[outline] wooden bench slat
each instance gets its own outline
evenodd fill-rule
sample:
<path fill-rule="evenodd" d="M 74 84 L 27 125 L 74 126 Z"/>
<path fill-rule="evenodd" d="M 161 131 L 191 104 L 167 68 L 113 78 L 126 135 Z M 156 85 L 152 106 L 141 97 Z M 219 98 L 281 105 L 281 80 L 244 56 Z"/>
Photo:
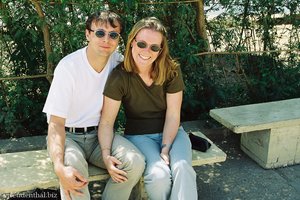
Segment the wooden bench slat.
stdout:
<path fill-rule="evenodd" d="M 38 150 L 36 151 L 30 151 L 11 153 L 0 154 L 0 193 L 13 193 L 31 190 L 38 188 L 44 189 L 47 188 L 57 188 L 59 185 L 58 180 L 53 170 L 53 166 L 49 157 L 46 150 Z M 201 152 L 193 150 L 193 166 L 196 166 L 218 162 L 222 162 L 226 160 L 226 154 L 214 144 L 204 135 L 200 132 L 193 132 L 193 134 L 198 135 L 205 138 L 209 140 L 212 144 L 211 148 L 206 152 Z M 105 169 L 101 169 L 92 165 L 89 165 L 89 181 L 105 180 L 105 179 L 109 178 L 109 175 Z"/>

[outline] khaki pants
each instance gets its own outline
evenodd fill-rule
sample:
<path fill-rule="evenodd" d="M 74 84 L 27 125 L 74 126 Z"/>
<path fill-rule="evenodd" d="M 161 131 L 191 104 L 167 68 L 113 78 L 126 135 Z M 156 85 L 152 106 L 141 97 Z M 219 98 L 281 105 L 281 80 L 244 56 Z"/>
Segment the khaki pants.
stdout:
<path fill-rule="evenodd" d="M 128 181 L 121 183 L 117 183 L 113 182 L 111 178 L 108 181 L 102 196 L 102 199 L 107 200 L 112 200 L 129 199 L 132 189 L 136 184 L 139 180 L 143 173 L 145 166 L 145 161 L 143 156 L 137 148 L 133 144 L 123 137 L 116 134 L 113 141 L 112 148 L 112 155 L 122 162 L 120 169 L 124 170 L 127 174 Z M 102 158 L 100 147 L 98 140 L 97 131 L 93 131 L 88 134 L 82 135 L 67 132 L 65 146 L 65 155 L 64 159 L 65 165 L 72 166 L 78 170 L 86 178 L 88 178 L 88 163 L 89 163 L 102 168 L 106 168 Z M 82 196 L 71 195 L 72 200 L 90 200 L 90 194 L 87 185 L 82 191 L 84 195 Z M 61 195 L 62 199 L 66 199 L 64 193 L 61 188 Z"/>

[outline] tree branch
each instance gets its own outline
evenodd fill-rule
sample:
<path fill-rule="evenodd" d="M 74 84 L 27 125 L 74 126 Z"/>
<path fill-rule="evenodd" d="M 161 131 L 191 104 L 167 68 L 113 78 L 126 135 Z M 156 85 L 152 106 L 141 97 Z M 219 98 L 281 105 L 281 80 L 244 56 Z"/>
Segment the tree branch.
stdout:
<path fill-rule="evenodd" d="M 50 43 L 50 36 L 49 27 L 47 23 L 46 24 L 45 16 L 43 12 L 39 1 L 35 0 L 30 0 L 34 6 L 39 17 L 43 23 L 41 28 L 43 33 L 45 50 L 46 51 L 47 69 L 47 79 L 51 84 L 53 77 L 52 75 L 54 70 L 53 64 L 49 59 L 52 52 L 52 49 Z"/>
<path fill-rule="evenodd" d="M 206 27 L 204 11 L 204 1 L 202 0 L 200 0 L 195 3 L 196 4 L 197 16 L 197 30 L 199 35 L 205 42 L 205 44 L 204 51 L 208 51 L 210 50 L 208 36 L 207 37 Z"/>

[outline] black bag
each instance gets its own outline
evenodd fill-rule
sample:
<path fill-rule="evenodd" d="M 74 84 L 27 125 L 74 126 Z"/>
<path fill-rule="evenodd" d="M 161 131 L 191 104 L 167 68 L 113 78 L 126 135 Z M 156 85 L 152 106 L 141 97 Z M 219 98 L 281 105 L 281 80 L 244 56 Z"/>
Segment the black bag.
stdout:
<path fill-rule="evenodd" d="M 202 152 L 206 152 L 211 146 L 211 143 L 207 140 L 206 139 L 195 135 L 190 132 L 188 134 L 192 145 L 192 149 L 197 150 Z"/>

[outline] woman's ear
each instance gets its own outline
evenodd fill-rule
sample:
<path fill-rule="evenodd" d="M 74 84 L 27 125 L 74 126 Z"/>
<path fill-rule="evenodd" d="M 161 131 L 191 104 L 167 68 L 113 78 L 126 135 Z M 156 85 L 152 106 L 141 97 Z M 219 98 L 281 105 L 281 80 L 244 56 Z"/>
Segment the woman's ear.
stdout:
<path fill-rule="evenodd" d="M 160 56 L 163 50 L 162 48 L 159 52 L 158 56 Z"/>
<path fill-rule="evenodd" d="M 130 47 L 133 48 L 133 44 L 134 40 L 135 39 L 131 40 Z"/>

